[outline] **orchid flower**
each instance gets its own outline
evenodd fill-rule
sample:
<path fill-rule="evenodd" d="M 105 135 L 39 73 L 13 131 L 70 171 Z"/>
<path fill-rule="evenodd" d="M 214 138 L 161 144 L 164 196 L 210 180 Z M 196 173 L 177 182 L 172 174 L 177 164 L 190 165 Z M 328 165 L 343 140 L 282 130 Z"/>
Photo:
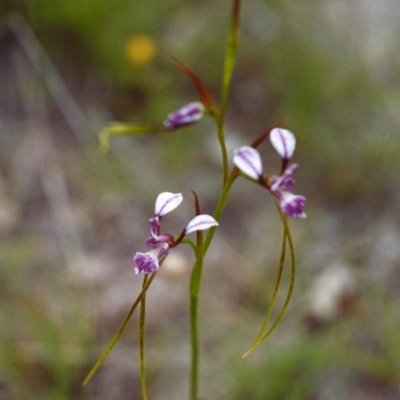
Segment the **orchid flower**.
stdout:
<path fill-rule="evenodd" d="M 178 110 L 168 115 L 167 119 L 164 121 L 163 125 L 169 130 L 174 130 L 186 126 L 194 124 L 204 116 L 205 110 L 203 103 L 199 102 L 192 102 L 182 107 Z"/>
<path fill-rule="evenodd" d="M 279 201 L 281 210 L 290 217 L 301 218 L 305 218 L 306 216 L 304 209 L 306 199 L 304 196 L 292 194 L 289 190 L 294 186 L 294 175 L 298 167 L 298 164 L 292 164 L 286 167 L 294 152 L 295 146 L 295 137 L 292 132 L 285 129 L 275 128 L 270 132 L 270 139 L 271 143 L 280 156 L 285 167 L 284 172 L 280 175 L 273 175 L 265 178 L 260 155 L 257 150 L 249 146 L 244 146 L 235 150 L 233 160 L 234 164 L 246 175 L 268 189 Z"/>
<path fill-rule="evenodd" d="M 214 218 L 206 214 L 197 215 L 189 222 L 176 240 L 171 234 L 165 233 L 160 233 L 160 222 L 162 217 L 166 214 L 172 211 L 179 206 L 183 199 L 180 193 L 176 194 L 168 192 L 164 192 L 158 195 L 155 206 L 154 217 L 149 219 L 150 225 L 150 234 L 145 244 L 154 249 L 145 253 L 137 252 L 133 258 L 135 265 L 135 271 L 137 274 L 142 273 L 147 274 L 160 270 L 159 261 L 168 255 L 169 249 L 178 245 L 186 235 L 196 231 L 208 229 L 213 226 L 219 225 Z"/>

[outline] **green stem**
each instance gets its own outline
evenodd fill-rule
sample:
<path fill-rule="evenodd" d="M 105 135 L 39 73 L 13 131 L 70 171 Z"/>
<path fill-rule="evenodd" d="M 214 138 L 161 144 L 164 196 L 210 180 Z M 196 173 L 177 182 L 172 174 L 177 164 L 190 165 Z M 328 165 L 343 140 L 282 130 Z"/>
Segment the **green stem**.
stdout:
<path fill-rule="evenodd" d="M 190 286 L 190 320 L 191 342 L 191 357 L 192 355 L 191 364 L 190 387 L 190 400 L 197 400 L 198 396 L 199 360 L 199 343 L 198 320 L 198 311 L 199 295 L 201 282 L 203 262 L 203 258 L 198 258 L 196 261 L 192 271 Z"/>
<path fill-rule="evenodd" d="M 240 27 L 240 6 L 241 0 L 234 0 L 233 3 L 232 12 L 231 23 L 228 35 L 228 39 L 225 53 L 224 64 L 223 80 L 222 89 L 220 110 L 221 122 L 221 126 L 224 120 L 226 109 L 229 92 L 231 84 L 232 77 L 235 66 L 238 47 L 239 43 Z"/>
<path fill-rule="evenodd" d="M 190 321 L 191 343 L 192 358 L 190 383 L 190 400 L 197 400 L 198 392 L 199 366 L 199 343 L 198 320 L 198 310 L 199 296 L 201 283 L 204 253 L 203 250 L 203 232 L 198 231 L 196 235 L 197 240 L 196 255 L 196 261 L 193 267 L 190 283 Z M 200 214 L 200 207 L 198 203 L 196 203 L 196 213 Z"/>
<path fill-rule="evenodd" d="M 229 91 L 234 68 L 235 64 L 239 38 L 239 26 L 240 0 L 234 0 L 230 29 L 226 48 L 221 99 L 221 112 L 217 114 L 213 113 L 217 126 L 218 140 L 220 145 L 222 158 L 223 172 L 223 189 L 216 208 L 214 215 L 215 220 L 219 220 L 225 207 L 231 185 L 239 173 L 235 167 L 229 177 L 229 170 L 228 157 L 225 140 L 224 122 Z M 203 247 L 202 235 L 198 237 L 196 260 L 192 272 L 190 286 L 190 318 L 191 340 L 192 358 L 191 375 L 190 400 L 198 400 L 198 384 L 199 350 L 198 311 L 199 295 L 201 284 L 203 261 L 215 232 L 215 226 L 208 231 Z"/>
<path fill-rule="evenodd" d="M 144 293 L 142 297 L 140 309 L 140 362 L 141 384 L 141 388 L 142 392 L 143 400 L 148 400 L 146 386 L 145 361 L 145 313 L 146 293 Z M 146 286 L 148 279 L 148 275 L 145 275 L 143 280 L 142 291 Z"/>
<path fill-rule="evenodd" d="M 228 162 L 228 158 L 225 140 L 225 132 L 223 127 L 224 123 L 228 99 L 233 73 L 235 66 L 238 46 L 239 42 L 240 26 L 240 0 L 233 0 L 231 23 L 228 35 L 228 39 L 226 47 L 224 62 L 224 66 L 221 98 L 220 111 L 217 122 L 218 134 L 218 138 L 221 148 L 223 168 L 223 184 L 225 185 L 228 179 L 228 173 L 229 169 Z"/>
<path fill-rule="evenodd" d="M 234 181 L 238 175 L 238 168 L 234 167 L 229 177 L 224 186 L 217 204 L 216 209 L 213 216 L 216 221 L 219 221 L 225 208 L 228 198 L 229 192 Z M 209 229 L 204 242 L 204 251 L 203 258 L 207 252 L 210 245 L 216 229 L 216 226 Z"/>
<path fill-rule="evenodd" d="M 222 117 L 219 117 L 219 119 L 217 123 L 218 135 L 218 140 L 220 145 L 221 151 L 222 160 L 223 172 L 223 184 L 224 186 L 227 181 L 228 177 L 228 168 L 229 170 L 228 158 L 225 140 L 225 132 L 223 126 L 223 122 Z"/>
<path fill-rule="evenodd" d="M 204 243 L 201 236 L 197 243 L 196 259 L 192 271 L 190 283 L 190 324 L 191 346 L 191 365 L 190 388 L 190 400 L 198 400 L 199 352 L 198 312 L 199 296 L 201 284 L 203 265 L 203 259 L 206 254 L 216 229 L 214 227 L 209 230 Z M 238 169 L 234 168 L 225 185 L 219 199 L 214 216 L 217 221 L 219 220 L 225 207 L 230 189 L 234 181 L 238 175 Z"/>

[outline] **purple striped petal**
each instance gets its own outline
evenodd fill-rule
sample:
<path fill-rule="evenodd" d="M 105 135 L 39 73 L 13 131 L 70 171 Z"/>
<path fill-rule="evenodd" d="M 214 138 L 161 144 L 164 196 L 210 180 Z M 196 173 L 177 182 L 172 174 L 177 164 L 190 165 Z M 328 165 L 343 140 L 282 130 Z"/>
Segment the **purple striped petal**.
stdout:
<path fill-rule="evenodd" d="M 257 150 L 249 146 L 242 146 L 234 151 L 234 155 L 233 160 L 234 164 L 245 174 L 254 179 L 257 180 L 261 177 L 263 173 L 263 169 L 262 165 L 261 158 Z"/>
<path fill-rule="evenodd" d="M 195 231 L 204 230 L 208 229 L 213 226 L 218 226 L 218 224 L 216 220 L 212 217 L 208 215 L 204 214 L 197 216 L 190 221 L 187 225 L 185 229 L 185 234 L 189 234 Z"/>
<path fill-rule="evenodd" d="M 287 190 L 292 188 L 294 184 L 294 175 L 298 168 L 298 164 L 291 164 L 284 172 L 281 176 L 277 176 L 275 175 L 270 177 L 270 183 L 269 181 L 271 191 L 283 190 Z"/>
<path fill-rule="evenodd" d="M 150 247 L 155 248 L 161 243 L 167 243 L 169 246 L 173 241 L 173 237 L 169 234 L 160 234 L 159 232 L 160 224 L 159 217 L 155 217 L 150 219 L 150 233 L 146 242 L 146 244 Z"/>
<path fill-rule="evenodd" d="M 282 159 L 287 160 L 291 158 L 293 154 L 295 149 L 296 141 L 294 134 L 290 131 L 285 129 L 279 128 L 273 128 L 270 133 L 270 140 L 272 145 L 278 153 Z"/>
<path fill-rule="evenodd" d="M 193 102 L 184 106 L 175 112 L 168 115 L 167 119 L 165 120 L 163 124 L 167 129 L 172 130 L 189 125 L 193 124 L 199 120 L 204 116 L 205 109 L 204 105 L 200 102 Z"/>
<path fill-rule="evenodd" d="M 155 213 L 154 211 L 155 216 L 161 217 L 170 212 L 179 206 L 183 199 L 182 194 L 178 193 L 179 194 L 175 194 L 168 192 L 163 192 L 158 195 L 155 206 Z"/>
<path fill-rule="evenodd" d="M 297 218 L 306 218 L 306 214 L 304 210 L 306 198 L 300 195 L 295 195 L 290 192 L 281 190 L 272 193 L 278 198 L 280 202 L 280 206 L 282 210 L 287 216 Z"/>
<path fill-rule="evenodd" d="M 142 273 L 146 274 L 158 271 L 160 267 L 159 266 L 159 260 L 163 257 L 168 256 L 168 245 L 164 243 L 160 245 L 155 249 L 148 252 L 144 253 L 137 252 L 133 258 L 135 265 L 135 273 L 137 274 Z"/>

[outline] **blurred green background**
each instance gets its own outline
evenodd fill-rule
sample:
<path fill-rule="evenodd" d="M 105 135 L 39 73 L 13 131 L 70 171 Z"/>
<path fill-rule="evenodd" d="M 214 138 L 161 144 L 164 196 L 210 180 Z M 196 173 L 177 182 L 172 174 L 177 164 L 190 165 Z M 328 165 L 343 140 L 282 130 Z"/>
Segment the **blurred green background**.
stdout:
<path fill-rule="evenodd" d="M 98 130 L 112 121 L 160 123 L 168 113 L 198 97 L 190 82 L 169 62 L 172 55 L 197 71 L 218 100 L 230 6 L 230 1 L 128 0 L 3 0 L 0 4 L 0 300 L 0 398 L 5 400 L 36 399 L 140 399 L 137 318 L 130 324 L 122 339 L 86 389 L 80 384 L 125 315 L 138 292 L 142 280 L 133 273 L 132 255 L 143 250 L 156 195 L 163 191 L 182 192 L 186 201 L 165 223 L 165 229 L 178 232 L 193 215 L 191 189 L 197 190 L 204 212 L 212 213 L 221 187 L 221 169 L 214 126 L 208 119 L 182 131 L 112 139 L 110 154 L 102 155 L 96 151 Z M 285 127 L 294 131 L 298 140 L 295 162 L 299 163 L 295 191 L 307 196 L 307 220 L 292 220 L 298 270 L 294 298 L 283 321 L 273 336 L 245 359 L 241 358 L 261 326 L 275 278 L 281 228 L 269 196 L 244 180 L 237 180 L 206 262 L 201 303 L 202 355 L 200 389 L 201 399 L 313 400 L 400 399 L 400 215 L 398 208 L 400 197 L 400 104 L 399 77 L 400 4 L 390 0 L 327 1 L 285 0 L 243 0 L 241 41 L 226 122 L 229 151 L 254 139 L 272 123 L 286 117 Z M 188 389 L 189 350 L 187 289 L 192 259 L 189 249 L 179 247 L 169 255 L 148 296 L 147 351 L 149 394 L 151 399 L 186 399 Z M 278 157 L 267 145 L 260 147 L 266 171 L 276 172 Z M 277 303 L 282 304 L 286 292 L 282 288 Z"/>

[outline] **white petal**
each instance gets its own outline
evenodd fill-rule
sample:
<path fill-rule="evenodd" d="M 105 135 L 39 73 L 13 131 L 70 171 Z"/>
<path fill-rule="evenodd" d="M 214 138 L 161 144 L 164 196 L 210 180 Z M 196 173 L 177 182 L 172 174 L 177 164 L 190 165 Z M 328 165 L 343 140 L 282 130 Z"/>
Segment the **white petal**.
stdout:
<path fill-rule="evenodd" d="M 242 146 L 234 151 L 233 162 L 243 173 L 256 180 L 258 180 L 263 173 L 263 169 L 262 165 L 261 158 L 257 150 L 249 146 Z"/>
<path fill-rule="evenodd" d="M 163 192 L 158 195 L 155 206 L 155 210 L 154 214 L 161 217 L 162 216 L 168 213 L 173 210 L 179 206 L 183 199 L 182 195 L 181 193 L 175 194 L 168 192 Z"/>
<path fill-rule="evenodd" d="M 187 225 L 185 229 L 185 233 L 187 234 L 200 230 L 204 230 L 208 229 L 213 226 L 218 226 L 218 224 L 216 220 L 212 217 L 208 215 L 204 214 L 197 216 L 190 221 Z"/>
<path fill-rule="evenodd" d="M 275 149 L 281 157 L 283 159 L 287 160 L 291 158 L 293 154 L 295 149 L 296 141 L 294 134 L 290 131 L 285 129 L 279 128 L 273 128 L 270 133 L 270 139 L 271 143 Z"/>

